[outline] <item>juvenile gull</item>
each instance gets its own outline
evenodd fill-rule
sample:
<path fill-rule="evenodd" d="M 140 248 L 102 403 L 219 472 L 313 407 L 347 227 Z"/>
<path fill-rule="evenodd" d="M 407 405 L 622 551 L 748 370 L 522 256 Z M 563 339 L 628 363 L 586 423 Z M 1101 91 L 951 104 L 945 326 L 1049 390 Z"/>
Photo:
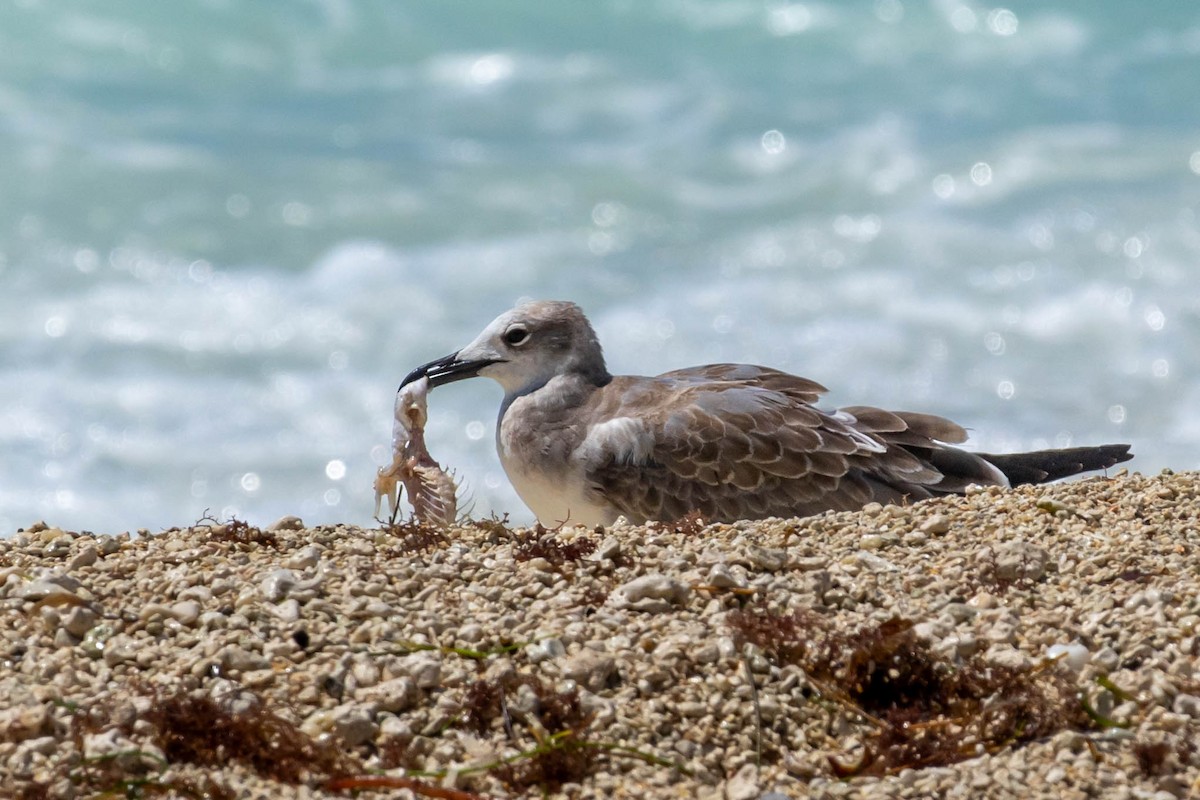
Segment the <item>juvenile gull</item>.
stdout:
<path fill-rule="evenodd" d="M 457 352 L 414 369 L 400 386 L 428 377 L 431 388 L 478 375 L 495 379 L 505 390 L 495 434 L 500 460 L 516 491 L 543 524 L 610 524 L 621 515 L 635 523 L 675 520 L 695 510 L 707 521 L 804 516 L 831 510 L 855 510 L 870 502 L 899 503 L 962 492 L 971 484 L 1007 486 L 1050 481 L 1083 471 L 1102 469 L 1131 458 L 1128 445 L 1120 444 L 999 455 L 971 453 L 951 446 L 967 440 L 965 429 L 939 416 L 858 406 L 829 411 L 815 407 L 823 385 L 770 368 L 740 364 L 716 364 L 671 371 L 655 377 L 610 375 L 594 330 L 578 306 L 570 302 L 542 301 L 523 304 L 497 317 L 473 342 Z"/>

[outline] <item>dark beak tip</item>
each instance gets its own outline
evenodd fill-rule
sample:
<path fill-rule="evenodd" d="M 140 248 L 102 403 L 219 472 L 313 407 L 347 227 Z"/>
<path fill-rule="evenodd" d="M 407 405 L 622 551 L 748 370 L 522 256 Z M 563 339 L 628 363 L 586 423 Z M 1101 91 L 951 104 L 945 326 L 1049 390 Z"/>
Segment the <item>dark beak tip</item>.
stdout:
<path fill-rule="evenodd" d="M 459 360 L 457 352 L 417 367 L 404 378 L 400 385 L 401 390 L 406 386 L 422 378 L 429 378 L 431 389 L 444 384 L 477 376 L 480 370 L 496 362 L 496 360 L 481 360 L 465 361 Z"/>
<path fill-rule="evenodd" d="M 403 390 L 404 387 L 426 376 L 422 368 L 416 368 L 402 379 L 397 391 Z"/>
<path fill-rule="evenodd" d="M 423 378 L 430 378 L 432 383 L 437 376 L 439 370 L 443 370 L 453 365 L 457 359 L 457 353 L 453 353 L 419 366 L 406 375 L 400 384 L 399 390 L 412 383 Z"/>

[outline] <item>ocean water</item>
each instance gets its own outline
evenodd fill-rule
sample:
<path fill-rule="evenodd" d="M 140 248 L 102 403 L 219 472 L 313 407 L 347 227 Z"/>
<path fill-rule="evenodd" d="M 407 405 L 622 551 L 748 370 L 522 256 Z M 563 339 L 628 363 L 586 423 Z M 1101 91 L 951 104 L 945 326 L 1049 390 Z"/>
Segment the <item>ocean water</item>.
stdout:
<path fill-rule="evenodd" d="M 1200 468 L 1200 7 L 1190 3 L 985 4 L 958 0 L 798 3 L 745 0 L 599 0 L 590 3 L 442 2 L 153 3 L 16 0 L 0 5 L 0 537 L 36 520 L 99 533 L 187 524 L 206 513 L 264 524 L 289 513 L 313 523 L 372 523 L 374 470 L 387 460 L 396 383 L 413 366 L 456 349 L 520 297 L 576 299 L 592 316 L 614 372 L 650 373 L 717 360 L 751 361 L 793 371 L 828 385 L 830 405 L 862 403 L 945 414 L 973 429 L 972 446 L 988 451 L 1114 441 L 1133 442 L 1139 471 Z M 531 520 L 505 480 L 491 443 L 500 388 L 477 380 L 434 391 L 429 447 L 464 479 L 475 512 Z"/>

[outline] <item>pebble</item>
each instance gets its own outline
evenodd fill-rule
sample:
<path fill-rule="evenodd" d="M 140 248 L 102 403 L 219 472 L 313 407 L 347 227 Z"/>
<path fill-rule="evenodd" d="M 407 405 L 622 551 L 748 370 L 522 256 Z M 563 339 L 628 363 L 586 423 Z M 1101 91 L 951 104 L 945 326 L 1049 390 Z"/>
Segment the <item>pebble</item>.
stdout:
<path fill-rule="evenodd" d="M 751 762 L 741 767 L 734 776 L 727 781 L 724 793 L 726 800 L 752 800 L 758 796 L 760 792 L 759 769 Z"/>
<path fill-rule="evenodd" d="M 283 566 L 291 570 L 306 570 L 317 566 L 320 561 L 322 550 L 318 545 L 307 545 L 283 561 Z"/>
<path fill-rule="evenodd" d="M 115 757 L 124 761 L 127 768 L 141 762 L 144 756 L 157 756 L 161 759 L 161 753 L 153 753 L 147 746 L 138 746 L 118 729 L 114 728 L 100 732 L 84 734 L 82 755 L 86 758 L 97 761 Z"/>
<path fill-rule="evenodd" d="M 952 620 L 957 623 L 967 622 L 977 616 L 978 610 L 970 605 L 959 602 L 949 602 L 941 609 L 942 613 L 949 615 Z"/>
<path fill-rule="evenodd" d="M 100 656 L 108 667 L 112 667 L 136 661 L 139 651 L 135 642 L 127 636 L 120 634 L 116 634 L 109 637 L 100 647 Z"/>
<path fill-rule="evenodd" d="M 100 658 L 103 654 L 105 648 L 113 633 L 112 627 L 106 624 L 98 624 L 87 630 L 79 646 L 80 651 L 93 658 Z"/>
<path fill-rule="evenodd" d="M 931 534 L 940 535 L 949 532 L 951 527 L 951 521 L 948 516 L 941 514 L 936 514 L 931 516 L 922 522 L 919 528 L 920 531 Z"/>
<path fill-rule="evenodd" d="M 1006 542 L 995 547 L 996 577 L 1003 580 L 1014 580 L 1021 579 L 1036 581 L 1044 575 L 1049 561 L 1049 555 L 1043 547 L 1023 542 Z"/>
<path fill-rule="evenodd" d="M 430 652 L 418 652 L 403 657 L 400 662 L 400 668 L 414 681 L 416 686 L 421 689 L 430 689 L 438 687 L 441 682 L 442 661 L 439 656 Z"/>
<path fill-rule="evenodd" d="M 277 520 L 267 528 L 271 531 L 298 531 L 304 529 L 304 523 L 300 517 L 292 515 L 285 515 Z"/>
<path fill-rule="evenodd" d="M 281 568 L 272 571 L 261 580 L 261 589 L 263 597 L 270 602 L 277 602 L 283 599 L 296 587 L 298 580 L 294 572 L 290 569 Z"/>
<path fill-rule="evenodd" d="M 876 534 L 868 534 L 861 537 L 859 541 L 859 547 L 865 550 L 875 550 L 883 548 L 886 542 L 883 536 Z"/>
<path fill-rule="evenodd" d="M 66 567 L 68 572 L 74 572 L 85 567 L 93 566 L 99 560 L 99 553 L 96 547 L 92 545 L 88 545 L 84 547 L 69 560 Z"/>
<path fill-rule="evenodd" d="M 334 708 L 330 713 L 330 729 L 346 747 L 353 747 L 373 739 L 378 730 L 377 726 L 369 709 L 355 703 L 348 703 Z"/>
<path fill-rule="evenodd" d="M 705 582 L 709 585 L 722 589 L 743 588 L 747 585 L 745 577 L 736 575 L 728 565 L 723 563 L 719 563 L 713 565 L 710 569 Z"/>
<path fill-rule="evenodd" d="M 1077 641 L 1069 644 L 1056 644 L 1047 648 L 1045 654 L 1047 659 L 1059 661 L 1069 666 L 1074 672 L 1078 673 L 1086 666 L 1090 659 L 1090 653 L 1087 647 Z"/>
<path fill-rule="evenodd" d="M 1192 694 L 1180 694 L 1175 696 L 1172 706 L 1174 713 L 1191 717 L 1196 719 L 1200 719 L 1200 697 Z"/>
<path fill-rule="evenodd" d="M 720 650 L 717 644 L 712 642 L 705 642 L 697 647 L 692 654 L 692 658 L 696 663 L 703 664 L 710 664 L 716 662 L 721 656 Z"/>
<path fill-rule="evenodd" d="M 61 623 L 64 629 L 71 635 L 77 638 L 82 638 L 91 630 L 98 620 L 98 614 L 89 606 L 77 606 L 68 610 L 61 618 Z"/>
<path fill-rule="evenodd" d="M 411 677 L 398 677 L 375 684 L 366 688 L 359 689 L 354 696 L 362 703 L 372 705 L 381 710 L 391 713 L 398 713 L 411 707 L 418 701 L 419 693 L 416 682 Z"/>
<path fill-rule="evenodd" d="M 947 637 L 945 642 L 954 649 L 954 653 L 959 658 L 963 659 L 968 658 L 976 654 L 979 650 L 981 645 L 978 639 L 970 633 L 964 633 L 960 635 Z"/>
<path fill-rule="evenodd" d="M 399 554 L 400 537 L 377 530 L 279 525 L 271 548 L 214 543 L 209 528 L 92 538 L 44 525 L 0 544 L 0 786 L 28 795 L 32 775 L 59 776 L 54 800 L 66 797 L 84 748 L 142 776 L 158 769 L 146 727 L 144 687 L 209 694 L 238 714 L 266 706 L 362 760 L 367 772 L 402 753 L 402 767 L 444 773 L 443 786 L 495 797 L 509 793 L 493 776 L 457 771 L 534 747 L 529 721 L 553 703 L 544 692 L 575 692 L 592 740 L 617 742 L 679 765 L 679 770 L 633 758 L 602 757 L 589 775 L 568 781 L 561 794 L 585 799 L 631 795 L 643 800 L 682 796 L 771 800 L 799 793 L 828 798 L 1019 797 L 1153 797 L 1167 790 L 1186 796 L 1200 778 L 1200 758 L 1170 752 L 1164 773 L 1144 774 L 1135 754 L 1139 743 L 1200 741 L 1200 582 L 1191 548 L 1200 522 L 1200 479 L 1192 473 L 1055 484 L 1062 514 L 1037 508 L 1038 489 L 981 490 L 956 498 L 794 520 L 707 526 L 702 536 L 628 525 L 602 533 L 568 528 L 552 533 L 561 542 L 594 536 L 599 545 L 590 556 L 563 564 L 516 560 L 514 537 L 498 529 L 455 528 L 446 542 Z M 730 622 L 737 610 L 761 608 L 816 616 L 835 631 L 849 634 L 897 615 L 911 621 L 936 656 L 954 667 L 977 657 L 1015 669 L 1069 668 L 1095 710 L 1130 727 L 1061 733 L 950 764 L 839 780 L 829 764 L 853 762 L 872 726 L 828 701 L 801 668 L 779 664 L 762 649 L 744 654 Z M 296 788 L 263 778 L 246 764 L 205 767 L 238 796 L 327 800 L 319 775 Z M 482 679 L 513 687 L 504 697 L 513 739 L 497 718 L 483 735 L 462 724 L 469 689 Z M 87 741 L 71 737 L 68 704 L 108 716 Z M 173 763 L 167 777 L 192 768 Z M 1119 690 L 1098 685 L 1103 673 Z"/>
<path fill-rule="evenodd" d="M 895 563 L 868 551 L 859 551 L 855 556 L 855 562 L 872 572 L 886 572 L 899 570 Z"/>
<path fill-rule="evenodd" d="M 586 687 L 589 691 L 596 692 L 602 691 L 615 668 L 615 659 L 610 655 L 585 649 L 579 653 L 566 659 L 562 664 L 561 669 L 563 675 Z"/>
<path fill-rule="evenodd" d="M 969 605 L 981 609 L 990 609 L 998 607 L 1000 604 L 999 600 L 993 595 L 985 591 L 982 591 L 973 596 L 968 602 Z"/>
<path fill-rule="evenodd" d="M 202 611 L 201 604 L 193 600 L 182 600 L 171 605 L 168 610 L 170 616 L 181 624 L 189 627 L 194 626 Z"/>
<path fill-rule="evenodd" d="M 787 564 L 787 552 L 781 549 L 767 548 L 751 545 L 747 550 L 747 559 L 751 565 L 761 570 L 769 572 L 777 572 L 785 568 Z"/>
<path fill-rule="evenodd" d="M 539 663 L 543 661 L 559 658 L 566 654 L 566 649 L 562 641 L 554 637 L 549 637 L 539 641 L 531 643 L 525 647 L 524 652 L 531 663 Z"/>
<path fill-rule="evenodd" d="M 217 655 L 223 669 L 227 671 L 231 670 L 241 672 L 245 672 L 264 669 L 270 666 L 270 661 L 260 654 L 245 649 L 237 645 L 229 645 L 221 650 Z"/>
<path fill-rule="evenodd" d="M 999 645 L 992 647 L 984 654 L 984 658 L 995 665 L 1012 669 L 1030 669 L 1033 664 L 1033 659 L 1022 651 L 1009 646 Z"/>
<path fill-rule="evenodd" d="M 76 592 L 58 582 L 43 579 L 29 582 L 19 587 L 13 595 L 17 598 L 28 601 L 43 601 L 50 604 L 59 604 L 80 603 L 84 602 Z"/>
<path fill-rule="evenodd" d="M 458 638 L 463 641 L 470 644 L 478 643 L 484 638 L 485 632 L 482 626 L 475 623 L 469 623 L 459 628 L 458 633 Z M 380 604 L 368 604 L 367 610 L 373 613 L 387 613 L 386 605 Z M 380 609 L 378 605 L 384 605 Z"/>
<path fill-rule="evenodd" d="M 46 706 L 39 704 L 34 705 L 20 705 L 0 707 L 0 741 L 23 741 L 50 733 L 54 722 Z"/>
<path fill-rule="evenodd" d="M 650 574 L 635 579 L 619 587 L 609 595 L 608 603 L 616 608 L 657 613 L 670 611 L 673 605 L 681 605 L 686 602 L 690 594 L 690 589 L 679 581 L 663 574 Z"/>
<path fill-rule="evenodd" d="M 278 604 L 275 608 L 275 614 L 282 622 L 294 622 L 300 619 L 301 615 L 301 609 L 298 599 L 290 598 Z"/>
<path fill-rule="evenodd" d="M 593 554 L 594 560 L 614 560 L 620 556 L 622 552 L 622 546 L 620 540 L 613 536 L 606 536 L 597 547 Z"/>

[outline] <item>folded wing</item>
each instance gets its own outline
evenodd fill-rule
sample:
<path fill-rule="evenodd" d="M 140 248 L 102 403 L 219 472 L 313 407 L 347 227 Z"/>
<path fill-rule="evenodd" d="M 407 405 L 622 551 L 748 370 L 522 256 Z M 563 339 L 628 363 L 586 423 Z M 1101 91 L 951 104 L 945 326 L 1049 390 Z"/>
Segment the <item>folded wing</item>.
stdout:
<path fill-rule="evenodd" d="M 970 483 L 1007 485 L 1002 473 L 982 458 L 942 444 L 964 442 L 967 432 L 949 420 L 930 415 L 857 407 L 828 412 L 813 405 L 825 388 L 811 381 L 760 366 L 719 364 L 666 373 L 653 379 L 621 378 L 606 394 L 613 406 L 597 409 L 596 419 L 606 420 L 592 429 L 580 451 L 588 479 L 588 491 L 635 522 L 675 519 L 695 510 L 709 521 L 812 515 L 827 510 L 853 510 L 873 501 L 900 502 L 960 491 Z"/>

